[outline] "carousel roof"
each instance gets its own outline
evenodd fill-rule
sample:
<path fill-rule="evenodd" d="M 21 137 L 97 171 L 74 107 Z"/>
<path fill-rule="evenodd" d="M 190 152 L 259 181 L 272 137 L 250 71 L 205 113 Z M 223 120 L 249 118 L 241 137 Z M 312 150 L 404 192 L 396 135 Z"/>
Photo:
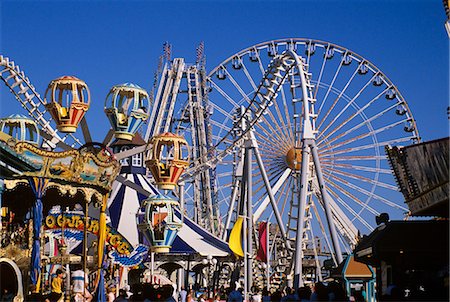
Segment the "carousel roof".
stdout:
<path fill-rule="evenodd" d="M 116 181 L 113 185 L 113 189 L 108 204 L 109 215 L 111 225 L 128 240 L 131 244 L 135 245 L 139 243 L 139 239 L 136 216 L 143 202 L 148 196 L 138 192 L 135 190 Z M 224 257 L 232 254 L 228 247 L 228 244 L 202 228 L 193 221 L 185 217 L 183 226 L 180 230 L 170 250 L 170 254 L 197 254 L 203 256 Z M 160 194 L 144 175 L 140 174 L 122 174 L 126 179 L 140 186 L 147 191 L 156 194 Z M 175 221 L 181 221 L 181 214 L 179 210 L 175 210 Z"/>

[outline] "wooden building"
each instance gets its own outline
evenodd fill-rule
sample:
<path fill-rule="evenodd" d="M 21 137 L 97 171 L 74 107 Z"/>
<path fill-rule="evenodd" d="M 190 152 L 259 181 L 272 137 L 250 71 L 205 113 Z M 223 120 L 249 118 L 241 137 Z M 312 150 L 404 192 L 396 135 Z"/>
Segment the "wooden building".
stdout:
<path fill-rule="evenodd" d="M 400 148 L 387 148 L 387 153 L 400 190 L 403 194 L 410 211 L 411 219 L 404 221 L 390 221 L 387 215 L 380 215 L 377 220 L 378 226 L 370 235 L 364 236 L 354 250 L 355 260 L 371 265 L 376 268 L 377 278 L 376 282 L 377 300 L 444 301 L 449 301 L 449 159 L 449 139 L 445 138 Z"/>

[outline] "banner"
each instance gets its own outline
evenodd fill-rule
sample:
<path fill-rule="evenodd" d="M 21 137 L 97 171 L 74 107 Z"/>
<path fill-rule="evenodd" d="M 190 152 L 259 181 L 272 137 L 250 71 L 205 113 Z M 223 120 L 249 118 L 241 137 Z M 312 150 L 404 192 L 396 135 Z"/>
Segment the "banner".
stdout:
<path fill-rule="evenodd" d="M 268 237 L 267 226 L 267 222 L 261 222 L 259 225 L 258 231 L 259 235 L 258 237 L 259 243 L 259 247 L 257 253 L 256 259 L 263 262 L 267 262 L 267 247 Z"/>

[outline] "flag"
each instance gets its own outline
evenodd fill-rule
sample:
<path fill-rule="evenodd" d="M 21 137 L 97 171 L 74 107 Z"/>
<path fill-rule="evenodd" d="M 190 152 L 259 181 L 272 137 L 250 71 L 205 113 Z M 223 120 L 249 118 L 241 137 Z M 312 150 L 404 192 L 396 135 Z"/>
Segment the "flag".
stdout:
<path fill-rule="evenodd" d="M 233 252 L 236 256 L 244 257 L 244 253 L 242 247 L 242 229 L 243 219 L 245 219 L 241 216 L 239 216 L 234 225 L 231 231 L 229 239 L 229 247 Z"/>
<path fill-rule="evenodd" d="M 267 262 L 267 247 L 268 237 L 267 226 L 267 222 L 262 222 L 259 224 L 258 233 L 259 247 L 257 253 L 256 259 L 263 262 Z"/>

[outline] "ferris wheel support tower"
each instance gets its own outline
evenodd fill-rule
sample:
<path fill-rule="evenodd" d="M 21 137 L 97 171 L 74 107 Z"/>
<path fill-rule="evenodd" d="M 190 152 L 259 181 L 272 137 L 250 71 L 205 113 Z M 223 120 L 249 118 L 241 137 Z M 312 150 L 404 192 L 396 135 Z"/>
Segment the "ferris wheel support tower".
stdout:
<path fill-rule="evenodd" d="M 311 173 L 310 166 L 310 155 L 312 155 L 312 161 L 314 166 L 321 197 L 325 210 L 328 227 L 332 242 L 335 258 L 338 264 L 342 262 L 342 255 L 335 226 L 333 219 L 333 215 L 329 200 L 330 197 L 327 191 L 317 150 L 316 140 L 314 104 L 315 100 L 312 96 L 314 86 L 309 83 L 308 78 L 307 67 L 301 58 L 295 52 L 288 50 L 283 55 L 283 60 L 294 60 L 297 68 L 294 72 L 297 72 L 300 79 L 299 87 L 301 90 L 302 98 L 293 100 L 295 104 L 301 103 L 302 109 L 297 111 L 294 117 L 296 125 L 294 134 L 295 138 L 295 144 L 294 148 L 302 150 L 300 178 L 297 178 L 299 182 L 298 188 L 300 188 L 298 212 L 297 214 L 298 220 L 296 234 L 296 243 L 294 263 L 294 287 L 297 288 L 303 286 L 302 273 L 303 245 L 304 223 L 305 213 L 308 196 L 308 179 Z M 295 90 L 295 87 L 290 88 Z"/>

